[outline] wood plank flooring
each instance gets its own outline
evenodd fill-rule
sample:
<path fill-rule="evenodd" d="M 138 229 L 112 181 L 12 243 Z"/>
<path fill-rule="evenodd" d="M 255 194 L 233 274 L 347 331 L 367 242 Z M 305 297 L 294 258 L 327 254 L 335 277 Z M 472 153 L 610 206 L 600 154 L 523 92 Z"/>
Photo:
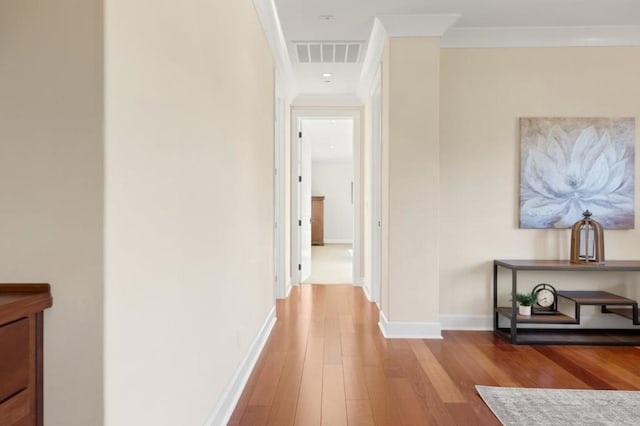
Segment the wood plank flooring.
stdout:
<path fill-rule="evenodd" d="M 233 413 L 229 425 L 302 425 L 500 425 L 475 391 L 474 385 L 592 389 L 640 390 L 640 347 L 543 346 L 512 346 L 490 332 L 443 332 L 443 340 L 384 339 L 378 327 L 378 314 L 375 305 L 368 302 L 360 288 L 344 285 L 303 285 L 293 289 L 288 299 L 277 301 L 277 323 Z"/>

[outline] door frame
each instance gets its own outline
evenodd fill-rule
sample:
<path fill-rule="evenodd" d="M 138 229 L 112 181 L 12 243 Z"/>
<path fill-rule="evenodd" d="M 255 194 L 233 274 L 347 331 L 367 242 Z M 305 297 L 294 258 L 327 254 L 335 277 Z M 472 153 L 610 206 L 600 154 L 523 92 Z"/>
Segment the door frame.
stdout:
<path fill-rule="evenodd" d="M 371 210 L 370 226 L 371 240 L 371 249 L 369 263 L 369 269 L 370 301 L 376 303 L 379 308 L 381 299 L 382 253 L 382 141 L 382 69 L 380 65 L 375 74 L 370 95 L 371 102 L 370 119 L 370 156 L 371 167 L 369 179 L 371 184 L 370 188 Z"/>
<path fill-rule="evenodd" d="M 298 249 L 295 253 L 299 253 L 298 268 L 298 283 L 302 283 L 306 279 L 311 276 L 312 248 L 312 220 L 313 216 L 312 209 L 312 148 L 310 138 L 304 135 L 304 123 L 311 119 L 301 118 L 298 122 L 298 135 L 295 147 L 299 148 L 292 159 L 298 167 L 296 174 L 298 177 L 296 184 L 296 204 L 298 215 L 293 219 L 298 221 L 298 233 L 296 241 Z M 308 198 L 302 198 L 303 195 Z"/>
<path fill-rule="evenodd" d="M 274 78 L 274 278 L 274 299 L 286 298 L 290 290 L 289 275 L 286 270 L 286 179 L 286 127 L 286 96 L 278 74 L 276 71 Z"/>
<path fill-rule="evenodd" d="M 299 140 L 298 135 L 301 121 L 305 119 L 311 119 L 352 118 L 354 127 L 353 136 L 353 184 L 354 188 L 353 223 L 353 255 L 352 280 L 354 286 L 363 286 L 363 272 L 361 267 L 362 249 L 362 220 L 361 173 L 362 139 L 361 123 L 362 109 L 358 107 L 346 108 L 329 108 L 315 109 L 307 107 L 297 107 L 293 106 L 291 116 L 291 234 L 291 269 L 292 285 L 300 285 L 300 274 L 298 268 L 301 256 L 300 235 L 298 223 L 299 215 L 299 203 L 298 184 L 299 168 L 298 164 Z"/>

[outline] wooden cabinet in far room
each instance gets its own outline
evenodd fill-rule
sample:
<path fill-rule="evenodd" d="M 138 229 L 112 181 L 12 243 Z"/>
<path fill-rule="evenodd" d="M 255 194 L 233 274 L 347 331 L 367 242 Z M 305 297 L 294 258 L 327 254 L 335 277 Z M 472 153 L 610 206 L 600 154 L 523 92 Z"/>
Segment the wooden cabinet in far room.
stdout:
<path fill-rule="evenodd" d="M 44 425 L 43 404 L 43 310 L 53 305 L 49 284 L 0 284 L 0 426 L 40 426 Z"/>
<path fill-rule="evenodd" d="M 324 196 L 312 196 L 312 211 L 311 220 L 312 224 L 311 229 L 311 241 L 312 245 L 324 245 Z"/>

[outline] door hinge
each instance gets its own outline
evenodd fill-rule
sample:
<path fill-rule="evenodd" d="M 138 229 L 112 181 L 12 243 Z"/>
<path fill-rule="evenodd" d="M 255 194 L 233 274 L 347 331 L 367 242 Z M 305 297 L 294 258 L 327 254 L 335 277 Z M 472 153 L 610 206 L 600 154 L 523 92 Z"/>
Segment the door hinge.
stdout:
<path fill-rule="evenodd" d="M 300 219 L 298 222 L 299 227 L 300 226 L 302 225 L 302 221 Z"/>
<path fill-rule="evenodd" d="M 301 264 L 298 264 L 298 270 L 301 271 Z"/>
<path fill-rule="evenodd" d="M 298 136 L 300 138 L 302 138 L 302 133 L 303 132 L 299 131 Z"/>
<path fill-rule="evenodd" d="M 298 182 L 302 182 L 302 176 L 299 176 L 298 178 Z"/>

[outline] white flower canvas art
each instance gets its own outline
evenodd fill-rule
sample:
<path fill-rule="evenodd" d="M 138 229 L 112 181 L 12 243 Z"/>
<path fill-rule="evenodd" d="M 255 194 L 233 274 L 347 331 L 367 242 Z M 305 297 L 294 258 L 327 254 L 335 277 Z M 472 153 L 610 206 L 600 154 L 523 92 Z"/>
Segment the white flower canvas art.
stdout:
<path fill-rule="evenodd" d="M 588 209 L 593 214 L 592 218 L 608 229 L 634 229 L 634 218 L 635 118 L 541 118 L 520 118 L 521 153 L 520 228 L 566 228 L 582 218 L 582 213 Z"/>

